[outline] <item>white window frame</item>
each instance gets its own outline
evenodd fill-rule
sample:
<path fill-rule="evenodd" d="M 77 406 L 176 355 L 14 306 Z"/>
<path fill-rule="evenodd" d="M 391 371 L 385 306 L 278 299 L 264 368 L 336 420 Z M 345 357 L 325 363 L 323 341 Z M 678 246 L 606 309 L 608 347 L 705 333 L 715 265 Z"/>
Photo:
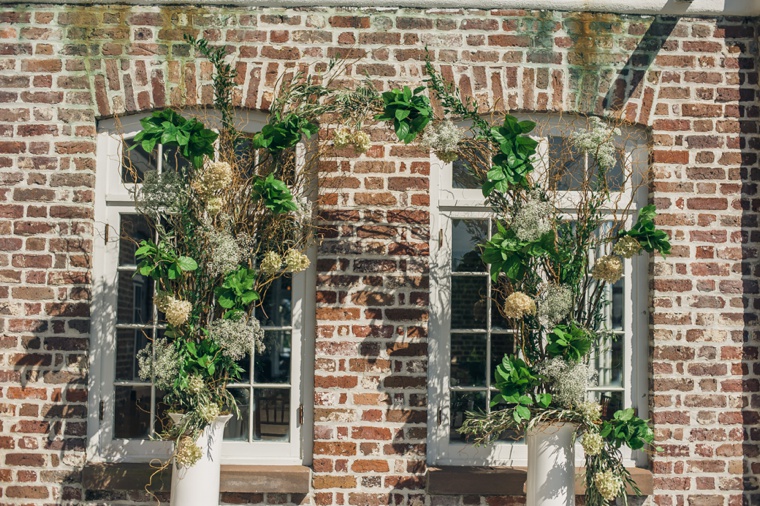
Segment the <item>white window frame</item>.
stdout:
<path fill-rule="evenodd" d="M 122 183 L 120 175 L 122 140 L 131 138 L 142 129 L 138 121 L 148 114 L 139 114 L 124 118 L 99 121 L 97 139 L 97 164 L 95 194 L 95 229 L 93 251 L 92 323 L 90 357 L 88 432 L 87 459 L 92 462 L 144 462 L 156 458 L 169 458 L 172 444 L 164 441 L 113 438 L 114 416 L 116 320 L 120 215 L 136 214 L 132 195 L 135 185 Z M 315 260 L 316 248 L 308 252 L 313 267 L 292 277 L 292 311 L 290 395 L 290 437 L 288 442 L 256 441 L 251 442 L 223 441 L 222 464 L 249 464 L 308 465 L 311 461 L 313 414 L 312 403 L 307 401 L 313 397 L 313 385 L 305 371 L 313 370 L 313 340 L 304 338 L 315 334 L 315 301 L 313 295 L 316 290 Z M 266 115 L 252 111 L 241 111 L 243 131 L 257 132 L 266 123 Z M 308 148 L 302 143 L 297 146 L 296 156 L 302 160 Z M 218 118 L 207 113 L 207 124 L 218 124 Z"/>
<path fill-rule="evenodd" d="M 429 351 L 428 395 L 429 399 L 427 461 L 429 465 L 527 467 L 527 445 L 522 442 L 502 442 L 480 447 L 467 443 L 449 441 L 450 421 L 450 396 L 451 276 L 452 220 L 459 218 L 486 218 L 493 215 L 484 198 L 480 189 L 461 189 L 452 187 L 452 163 L 444 163 L 431 153 L 431 236 L 430 240 L 431 264 L 431 305 Z M 648 288 L 648 254 L 642 254 L 624 262 L 624 369 L 622 373 L 624 407 L 634 407 L 641 418 L 648 418 L 648 359 L 649 355 Z M 620 137 L 626 141 L 626 159 L 634 173 L 622 196 L 622 203 L 633 197 L 632 213 L 626 219 L 626 229 L 632 225 L 636 211 L 647 205 L 647 188 L 641 184 L 647 173 L 649 148 L 646 134 L 640 129 L 625 126 Z M 539 143 L 536 156 L 541 159 L 548 153 L 548 137 L 565 135 L 570 131 L 586 128 L 587 122 L 583 116 L 542 114 L 518 115 L 519 119 L 531 119 L 541 125 L 541 137 L 534 137 Z M 621 449 L 626 466 L 647 465 L 647 456 L 642 451 L 632 452 L 625 447 Z M 572 192 L 563 192 L 559 197 L 560 206 L 572 208 Z M 584 466 L 584 455 L 580 444 L 576 444 L 576 466 Z M 616 389 L 608 387 L 596 387 L 588 390 L 610 391 Z M 536 171 L 545 170 L 539 161 Z"/>

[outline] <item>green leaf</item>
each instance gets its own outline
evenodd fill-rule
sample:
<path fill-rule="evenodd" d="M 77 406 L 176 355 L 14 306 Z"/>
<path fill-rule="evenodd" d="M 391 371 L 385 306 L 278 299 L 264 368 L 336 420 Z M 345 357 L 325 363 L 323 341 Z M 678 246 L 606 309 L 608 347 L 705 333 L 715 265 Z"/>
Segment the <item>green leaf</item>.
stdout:
<path fill-rule="evenodd" d="M 531 418 L 531 414 L 530 409 L 524 406 L 519 405 L 515 407 L 515 411 L 519 416 L 522 420 L 528 420 Z"/>
<path fill-rule="evenodd" d="M 196 270 L 199 267 L 196 261 L 190 257 L 182 256 L 177 259 L 177 264 L 181 270 L 188 272 Z"/>

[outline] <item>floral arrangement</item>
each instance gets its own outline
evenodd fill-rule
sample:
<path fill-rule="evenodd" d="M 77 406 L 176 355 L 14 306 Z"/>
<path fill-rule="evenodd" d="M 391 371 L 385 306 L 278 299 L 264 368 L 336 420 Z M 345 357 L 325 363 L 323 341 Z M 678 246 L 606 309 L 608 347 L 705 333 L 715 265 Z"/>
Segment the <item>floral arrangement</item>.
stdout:
<path fill-rule="evenodd" d="M 155 239 L 142 240 L 135 252 L 138 274 L 154 279 L 157 289 L 154 301 L 166 330 L 137 354 L 139 376 L 167 393 L 163 400 L 169 411 L 182 414 L 179 423 L 167 423 L 159 438 L 174 441 L 173 460 L 180 466 L 193 466 L 202 456 L 196 441 L 202 430 L 222 414 L 238 414 L 238 406 L 226 386 L 242 377 L 239 361 L 254 351 L 264 351 L 264 333 L 254 313 L 268 287 L 279 277 L 306 270 L 311 263 L 305 252 L 316 238 L 313 184 L 318 168 L 320 146 L 316 143 L 305 155 L 297 154 L 296 147 L 302 139 L 309 139 L 318 131 L 317 122 L 323 118 L 353 121 L 348 141 L 342 140 L 340 129 L 334 140 L 335 148 L 351 143 L 359 153 L 368 150 L 370 138 L 359 130 L 362 120 L 377 111 L 380 97 L 369 84 L 337 89 L 329 85 L 344 70 L 339 61 L 331 61 L 323 75 L 297 75 L 279 86 L 267 124 L 256 135 L 245 135 L 235 127 L 232 94 L 236 77 L 234 68 L 225 61 L 225 48 L 212 49 L 204 39 L 187 41 L 213 64 L 216 118 L 215 130 L 195 118 L 186 118 L 173 109 L 160 110 L 141 121 L 142 128 L 133 141 L 148 154 L 162 144 L 178 169 L 146 173 L 134 195 L 137 211 L 151 223 Z"/>
<path fill-rule="evenodd" d="M 626 498 L 625 486 L 639 491 L 623 464 L 620 449 L 624 444 L 634 450 L 651 447 L 654 437 L 646 421 L 635 416 L 633 409 L 621 410 L 604 419 L 601 404 L 587 399 L 587 389 L 597 376 L 592 363 L 593 355 L 609 346 L 614 334 L 605 328 L 604 309 L 609 303 L 606 286 L 616 283 L 623 275 L 624 260 L 644 252 L 670 253 L 668 235 L 654 227 L 655 206 L 643 207 L 630 229 L 631 200 L 635 190 L 627 193 L 611 188 L 612 172 L 620 157 L 619 129 L 598 117 L 587 118 L 587 127 L 568 135 L 570 153 L 588 158 L 587 170 L 580 177 L 571 210 L 561 200 L 560 184 L 568 175 L 562 160 L 551 163 L 539 159 L 536 140 L 529 136 L 537 124 L 506 114 L 500 123 L 486 120 L 475 99 L 463 100 L 457 89 L 445 82 L 428 60 L 426 67 L 428 88 L 440 105 L 441 115 L 437 118 L 418 88 L 413 94 L 408 88 L 384 94 L 385 112 L 377 119 L 392 121 L 399 140 L 407 143 L 417 138 L 445 163 L 460 159 L 482 186 L 483 195 L 499 220 L 491 239 L 480 245 L 482 262 L 489 266 L 496 299 L 494 303 L 514 332 L 516 353 L 505 355 L 494 373 L 499 394 L 492 400 L 490 413 L 470 413 L 459 431 L 480 444 L 488 444 L 505 433 L 522 434 L 547 422 L 572 422 L 586 457 L 586 505 L 601 506 L 618 497 Z M 630 169 L 624 169 L 622 186 L 635 184 Z M 466 130 L 456 126 L 451 118 L 468 121 L 472 126 Z M 534 169 L 541 162 L 546 169 L 540 174 Z"/>

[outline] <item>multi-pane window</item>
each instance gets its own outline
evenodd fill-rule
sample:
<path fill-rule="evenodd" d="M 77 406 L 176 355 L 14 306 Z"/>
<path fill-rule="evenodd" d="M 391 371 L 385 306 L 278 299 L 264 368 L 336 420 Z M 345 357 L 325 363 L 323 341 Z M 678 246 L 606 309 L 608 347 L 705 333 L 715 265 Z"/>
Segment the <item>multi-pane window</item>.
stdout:
<path fill-rule="evenodd" d="M 517 354 L 513 332 L 502 317 L 494 297 L 499 289 L 488 274 L 488 266 L 481 262 L 479 245 L 487 241 L 495 231 L 495 217 L 484 201 L 479 181 L 461 159 L 447 165 L 434 158 L 431 203 L 434 210 L 432 242 L 432 292 L 431 339 L 430 396 L 431 400 L 429 463 L 444 465 L 525 465 L 527 461 L 526 447 L 521 440 L 514 441 L 508 433 L 494 446 L 475 448 L 457 432 L 469 411 L 491 411 L 490 402 L 497 392 L 493 375 L 504 354 Z M 636 407 L 642 415 L 646 410 L 646 361 L 647 354 L 646 283 L 646 257 L 640 256 L 626 262 L 624 277 L 607 289 L 602 325 L 613 335 L 606 346 L 591 359 L 598 372 L 598 381 L 588 391 L 588 397 L 600 401 L 608 413 L 624 407 Z M 546 116 L 537 119 L 545 135 L 539 137 L 537 176 L 551 182 L 568 220 L 572 220 L 574 198 L 583 183 L 597 183 L 586 154 L 575 152 L 563 134 L 575 127 L 570 120 Z M 624 202 L 633 199 L 632 211 L 646 204 L 646 196 L 639 183 L 647 160 L 645 139 L 638 131 L 625 132 L 625 152 L 621 153 L 617 165 L 606 173 L 606 184 L 613 196 Z M 548 169 L 561 159 L 564 169 L 553 181 Z M 586 126 L 579 119 L 577 127 Z M 609 210 L 612 218 L 614 203 Z"/>
<path fill-rule="evenodd" d="M 160 145 L 150 154 L 137 147 L 129 151 L 131 139 L 140 129 L 135 119 L 131 121 L 122 120 L 120 127 L 103 122 L 99 138 L 96 220 L 100 229 L 94 257 L 93 331 L 98 343 L 93 352 L 95 364 L 91 402 L 96 419 L 90 419 L 90 452 L 92 459 L 137 460 L 168 454 L 167 443 L 150 440 L 166 421 L 166 407 L 162 402 L 164 393 L 138 375 L 137 352 L 145 348 L 152 339 L 162 336 L 165 329 L 164 319 L 153 303 L 156 287 L 153 280 L 138 273 L 134 254 L 140 241 L 155 238 L 152 225 L 134 210 L 134 192 L 142 182 L 147 172 L 175 170 L 184 163 L 173 150 L 162 150 Z M 284 463 L 302 463 L 302 398 L 301 377 L 304 292 L 309 271 L 280 279 L 270 285 L 256 314 L 265 332 L 265 349 L 239 361 L 244 371 L 240 380 L 228 386 L 238 404 L 240 415 L 229 422 L 224 433 L 224 459 L 228 462 L 255 462 L 257 458 Z"/>

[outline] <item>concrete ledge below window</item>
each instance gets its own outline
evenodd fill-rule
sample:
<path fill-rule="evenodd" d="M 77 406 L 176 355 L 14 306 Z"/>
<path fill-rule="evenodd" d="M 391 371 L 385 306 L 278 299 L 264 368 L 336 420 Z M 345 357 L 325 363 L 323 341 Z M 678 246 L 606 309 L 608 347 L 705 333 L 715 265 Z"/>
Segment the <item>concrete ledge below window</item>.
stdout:
<path fill-rule="evenodd" d="M 305 466 L 289 466 L 221 465 L 221 492 L 244 493 L 264 493 L 305 494 L 309 492 L 311 479 L 311 469 Z M 156 470 L 146 463 L 98 463 L 96 464 L 87 464 L 83 470 L 82 479 L 83 487 L 88 490 L 143 490 Z M 151 491 L 169 491 L 171 480 L 171 466 L 152 477 Z"/>
<path fill-rule="evenodd" d="M 527 467 L 480 467 L 458 466 L 443 466 L 441 467 L 429 467 L 427 473 L 427 493 L 434 495 L 473 495 L 524 496 L 527 476 Z M 636 468 L 629 468 L 630 473 L 638 486 L 642 495 L 651 495 L 653 491 L 653 476 L 650 470 Z M 583 474 L 583 468 L 577 468 L 576 473 L 576 495 L 585 495 L 585 482 Z M 636 495 L 629 487 L 627 491 L 629 495 Z"/>

